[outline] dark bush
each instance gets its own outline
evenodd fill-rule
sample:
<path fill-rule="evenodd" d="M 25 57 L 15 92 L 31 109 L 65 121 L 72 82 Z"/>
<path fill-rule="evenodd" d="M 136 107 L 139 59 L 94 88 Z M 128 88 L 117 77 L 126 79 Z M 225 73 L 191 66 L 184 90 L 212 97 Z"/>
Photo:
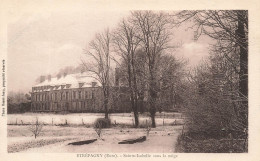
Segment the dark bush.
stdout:
<path fill-rule="evenodd" d="M 110 128 L 111 124 L 111 120 L 109 119 L 103 118 L 99 118 L 95 120 L 97 121 L 94 122 L 94 128 Z"/>
<path fill-rule="evenodd" d="M 199 140 L 187 137 L 182 138 L 184 137 L 179 136 L 177 142 L 176 147 L 176 151 L 174 152 L 187 153 L 244 153 L 248 151 L 248 145 L 247 140 L 239 139 L 199 139 Z"/>
<path fill-rule="evenodd" d="M 9 103 L 8 101 L 8 105 L 7 112 L 8 114 L 17 113 L 22 113 L 29 112 L 31 109 L 31 102 L 21 103 L 18 104 L 14 103 Z"/>

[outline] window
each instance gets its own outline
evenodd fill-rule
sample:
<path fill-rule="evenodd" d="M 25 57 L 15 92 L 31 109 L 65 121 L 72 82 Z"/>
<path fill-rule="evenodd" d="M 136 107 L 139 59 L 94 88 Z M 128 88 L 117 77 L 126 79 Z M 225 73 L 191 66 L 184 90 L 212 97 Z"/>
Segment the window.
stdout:
<path fill-rule="evenodd" d="M 84 109 L 84 106 L 85 102 L 81 102 L 81 108 Z"/>
<path fill-rule="evenodd" d="M 68 97 L 69 93 L 67 91 L 66 93 L 66 100 L 68 100 Z"/>
<path fill-rule="evenodd" d="M 88 99 L 88 91 L 85 91 L 85 98 Z"/>
<path fill-rule="evenodd" d="M 55 100 L 57 100 L 57 93 L 55 93 Z"/>
<path fill-rule="evenodd" d="M 81 91 L 79 91 L 79 99 L 81 99 Z"/>
<path fill-rule="evenodd" d="M 76 108 L 80 109 L 81 107 L 81 102 L 78 102 L 78 107 Z"/>
<path fill-rule="evenodd" d="M 92 91 L 91 99 L 95 98 L 94 97 L 94 91 Z"/>
<path fill-rule="evenodd" d="M 76 91 L 73 91 L 73 98 L 76 99 Z"/>
<path fill-rule="evenodd" d="M 93 97 L 93 93 L 90 91 L 86 91 L 85 94 L 85 98 L 88 99 L 92 99 Z"/>
<path fill-rule="evenodd" d="M 87 108 L 87 102 L 88 101 L 84 102 L 84 107 Z"/>
<path fill-rule="evenodd" d="M 63 100 L 63 92 L 61 92 L 61 100 Z"/>

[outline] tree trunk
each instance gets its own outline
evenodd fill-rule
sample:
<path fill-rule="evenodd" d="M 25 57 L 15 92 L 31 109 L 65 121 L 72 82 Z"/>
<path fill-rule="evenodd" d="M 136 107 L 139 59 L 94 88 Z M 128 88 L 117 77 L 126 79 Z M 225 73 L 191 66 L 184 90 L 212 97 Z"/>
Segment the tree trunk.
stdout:
<path fill-rule="evenodd" d="M 133 108 L 135 119 L 135 127 L 138 127 L 139 126 L 138 113 L 138 106 L 137 101 L 138 103 L 137 92 L 138 94 L 137 83 L 136 75 L 135 62 L 136 58 L 135 57 L 133 49 L 131 52 L 131 63 L 132 67 L 133 81 L 133 86 L 132 90 L 133 94 L 134 104 Z"/>
<path fill-rule="evenodd" d="M 243 20 L 243 16 L 245 11 L 237 11 L 238 21 L 238 25 L 237 34 L 239 37 L 239 42 L 240 54 L 239 52 L 240 58 L 240 64 L 239 83 L 239 89 L 241 98 L 243 99 L 242 102 L 241 117 L 242 115 L 243 122 L 247 127 L 248 123 L 248 100 L 247 102 L 248 94 L 248 49 L 248 43 L 246 40 L 245 30 Z"/>
<path fill-rule="evenodd" d="M 138 101 L 138 109 L 140 113 L 143 113 L 144 111 L 144 105 L 143 104 L 144 96 L 139 96 Z"/>
<path fill-rule="evenodd" d="M 105 96 L 104 104 L 105 112 L 105 118 L 108 119 L 108 96 Z"/>
<path fill-rule="evenodd" d="M 155 128 L 156 126 L 155 120 L 155 116 L 156 110 L 155 109 L 155 105 L 152 105 L 153 107 L 150 107 L 150 111 L 152 124 L 152 128 Z M 151 105 L 150 105 L 150 106 L 151 106 Z"/>
<path fill-rule="evenodd" d="M 133 93 L 131 90 L 131 103 L 132 109 L 134 113 L 135 123 L 135 127 L 138 127 L 139 125 L 138 115 L 137 104 L 135 100 L 134 99 Z"/>
<path fill-rule="evenodd" d="M 134 112 L 135 123 L 135 127 L 138 127 L 139 125 L 138 112 L 138 110 L 136 108 Z"/>
<path fill-rule="evenodd" d="M 129 60 L 128 65 L 128 83 L 130 90 L 131 103 L 131 107 L 134 113 L 135 123 L 135 127 L 138 127 L 139 125 L 138 115 L 137 104 L 137 97 L 135 95 L 135 90 L 132 83 L 132 77 L 135 73 L 133 72 L 132 74 L 131 69 L 131 65 L 134 65 L 129 63 L 131 62 Z"/>
<path fill-rule="evenodd" d="M 150 112 L 152 123 L 152 127 L 155 128 L 156 126 L 155 120 L 156 106 L 156 101 L 157 95 L 155 90 L 155 86 L 156 82 L 155 84 L 154 80 L 152 80 L 150 86 L 150 91 L 149 89 L 150 95 L 150 102 L 149 100 L 150 106 Z"/>
<path fill-rule="evenodd" d="M 149 96 L 150 94 L 149 98 L 150 114 L 152 123 L 152 127 L 155 128 L 156 126 L 155 120 L 156 106 L 157 93 L 156 90 L 156 81 L 154 75 L 155 71 L 154 73 L 154 62 L 152 62 L 149 66 L 150 79 L 149 82 Z"/>

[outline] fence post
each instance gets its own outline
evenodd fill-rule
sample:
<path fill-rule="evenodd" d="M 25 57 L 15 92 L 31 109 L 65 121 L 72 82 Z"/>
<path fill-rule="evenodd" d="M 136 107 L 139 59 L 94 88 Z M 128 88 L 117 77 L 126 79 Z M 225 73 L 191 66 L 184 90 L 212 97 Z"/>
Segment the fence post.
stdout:
<path fill-rule="evenodd" d="M 163 127 L 164 125 L 164 117 L 163 119 Z"/>
<path fill-rule="evenodd" d="M 182 133 L 182 137 L 184 133 L 184 126 L 183 124 Z"/>

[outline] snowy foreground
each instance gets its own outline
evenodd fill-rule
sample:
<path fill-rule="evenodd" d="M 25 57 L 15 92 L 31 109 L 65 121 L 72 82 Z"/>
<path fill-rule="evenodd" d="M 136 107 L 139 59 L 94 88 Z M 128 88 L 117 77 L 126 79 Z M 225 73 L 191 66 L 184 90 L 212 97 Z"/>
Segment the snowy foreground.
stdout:
<path fill-rule="evenodd" d="M 103 140 L 99 139 L 95 142 L 90 144 L 80 145 L 67 145 L 72 142 L 98 138 L 97 135 L 93 128 L 77 127 L 48 126 L 44 126 L 41 135 L 35 139 L 27 128 L 27 126 L 19 126 L 13 125 L 8 127 L 8 153 L 18 152 L 27 153 L 25 152 L 60 153 L 95 153 L 99 152 L 104 153 L 149 153 L 169 153 L 174 152 L 174 150 L 178 135 L 181 133 L 182 126 L 178 125 L 174 126 L 161 126 L 154 128 L 150 131 L 146 141 L 140 143 L 130 144 L 118 144 L 118 142 L 127 139 L 136 138 L 142 136 L 146 136 L 146 129 L 125 128 L 115 127 L 103 130 L 102 135 Z"/>
<path fill-rule="evenodd" d="M 12 153 L 15 152 L 44 152 L 48 153 L 67 152 L 86 152 L 91 153 L 102 152 L 107 153 L 111 152 L 126 153 L 136 152 L 145 153 L 167 153 L 174 152 L 174 149 L 177 138 L 181 131 L 184 121 L 183 116 L 179 113 L 162 113 L 156 115 L 156 120 L 157 128 L 152 128 L 145 142 L 130 144 L 118 144 L 118 142 L 127 139 L 132 139 L 147 135 L 147 128 L 132 128 L 134 121 L 132 113 L 128 113 L 110 114 L 110 116 L 112 127 L 107 129 L 102 130 L 102 138 L 90 144 L 80 145 L 67 145 L 70 143 L 77 141 L 83 141 L 93 139 L 98 139 L 97 134 L 93 128 L 94 121 L 98 118 L 104 117 L 103 114 L 84 113 L 76 114 L 62 114 L 40 113 L 28 113 L 24 114 L 12 114 L 8 115 L 8 152 Z M 33 133 L 29 130 L 30 124 L 35 123 L 36 118 L 44 125 L 40 134 L 36 139 L 33 137 Z M 144 126 L 150 123 L 150 117 L 146 114 L 144 114 L 139 116 L 140 125 Z"/>

